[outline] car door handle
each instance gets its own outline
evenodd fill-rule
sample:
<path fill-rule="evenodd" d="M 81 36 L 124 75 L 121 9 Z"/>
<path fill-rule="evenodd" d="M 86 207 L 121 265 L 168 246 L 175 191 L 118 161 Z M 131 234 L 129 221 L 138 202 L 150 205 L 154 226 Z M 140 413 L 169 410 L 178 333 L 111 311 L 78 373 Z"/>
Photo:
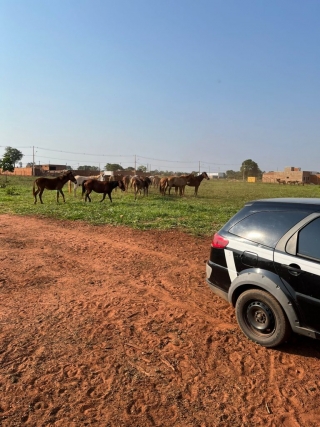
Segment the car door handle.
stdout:
<path fill-rule="evenodd" d="M 285 265 L 287 264 L 281 264 L 281 267 L 287 269 L 289 273 L 290 274 L 294 276 L 299 276 L 302 272 L 302 271 L 299 265 L 295 264 Z"/>

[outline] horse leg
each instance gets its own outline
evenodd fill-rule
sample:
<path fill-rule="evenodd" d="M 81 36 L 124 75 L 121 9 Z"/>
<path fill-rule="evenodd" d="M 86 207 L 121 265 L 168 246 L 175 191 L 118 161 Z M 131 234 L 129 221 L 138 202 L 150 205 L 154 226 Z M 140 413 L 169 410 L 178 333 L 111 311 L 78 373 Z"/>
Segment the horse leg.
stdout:
<path fill-rule="evenodd" d="M 86 202 L 88 198 L 89 202 L 91 202 L 90 193 L 92 192 L 87 190 L 85 196 L 85 202 Z"/>
<path fill-rule="evenodd" d="M 100 202 L 104 201 L 105 198 L 107 193 L 105 193 L 107 192 L 103 193 L 103 196 L 101 200 L 100 201 Z M 110 197 L 110 196 L 109 195 L 109 197 Z"/>
<path fill-rule="evenodd" d="M 78 188 L 78 184 L 74 184 L 74 197 L 76 197 L 76 189 Z"/>
<path fill-rule="evenodd" d="M 62 190 L 62 189 L 58 190 L 57 191 L 57 203 L 59 203 L 59 196 L 61 193 L 64 203 L 65 201 L 65 199 L 64 194 Z"/>
<path fill-rule="evenodd" d="M 37 195 L 39 192 L 40 191 L 39 188 L 34 192 L 34 204 L 38 203 L 37 202 Z"/>
<path fill-rule="evenodd" d="M 110 200 L 110 202 L 112 202 L 111 193 L 110 191 L 108 194 L 108 196 Z"/>
<path fill-rule="evenodd" d="M 41 189 L 39 192 L 39 197 L 41 204 L 43 204 L 42 197 L 42 196 L 44 189 Z"/>
<path fill-rule="evenodd" d="M 165 197 L 166 193 L 166 192 L 168 188 L 168 184 L 169 183 L 165 182 L 163 188 L 163 194 Z"/>

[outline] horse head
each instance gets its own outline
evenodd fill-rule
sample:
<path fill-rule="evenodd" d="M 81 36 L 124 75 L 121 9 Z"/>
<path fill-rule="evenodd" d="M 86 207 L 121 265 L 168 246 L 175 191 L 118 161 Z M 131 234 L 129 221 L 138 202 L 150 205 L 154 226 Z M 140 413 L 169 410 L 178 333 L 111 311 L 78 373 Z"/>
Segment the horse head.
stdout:
<path fill-rule="evenodd" d="M 125 183 L 124 185 L 123 181 L 118 181 L 119 188 L 123 191 L 125 191 Z"/>
<path fill-rule="evenodd" d="M 209 177 L 206 172 L 202 172 L 202 174 L 201 174 L 203 177 L 204 178 L 208 180 L 209 180 Z"/>
<path fill-rule="evenodd" d="M 70 170 L 65 174 L 66 178 L 67 176 L 69 180 L 76 184 L 77 184 L 77 181 L 73 174 L 71 170 Z"/>

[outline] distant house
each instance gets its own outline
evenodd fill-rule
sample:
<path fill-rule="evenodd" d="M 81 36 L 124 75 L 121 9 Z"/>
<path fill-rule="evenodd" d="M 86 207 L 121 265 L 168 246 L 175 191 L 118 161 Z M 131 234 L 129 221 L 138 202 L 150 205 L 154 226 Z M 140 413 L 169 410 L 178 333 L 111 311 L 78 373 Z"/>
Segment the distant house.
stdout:
<path fill-rule="evenodd" d="M 206 174 L 208 175 L 210 179 L 222 179 L 226 178 L 226 174 L 223 172 L 211 172 Z"/>
<path fill-rule="evenodd" d="M 283 182 L 287 183 L 316 184 L 320 184 L 320 173 L 311 171 L 303 171 L 298 167 L 285 167 L 284 171 L 272 171 L 262 174 L 262 182 L 269 183 L 278 183 L 277 179 Z"/>

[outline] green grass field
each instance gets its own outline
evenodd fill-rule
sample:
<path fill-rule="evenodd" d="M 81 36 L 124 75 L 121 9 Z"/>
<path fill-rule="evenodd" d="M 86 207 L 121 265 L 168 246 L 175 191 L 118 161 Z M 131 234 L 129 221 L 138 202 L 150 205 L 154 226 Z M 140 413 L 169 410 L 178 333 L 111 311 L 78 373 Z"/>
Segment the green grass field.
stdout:
<path fill-rule="evenodd" d="M 32 191 L 33 177 L 19 177 L 11 176 L 6 180 L 5 175 L 0 175 L 0 212 L 19 215 L 33 215 L 74 221 L 79 220 L 98 225 L 104 224 L 123 225 L 139 229 L 179 229 L 188 233 L 200 236 L 210 235 L 217 230 L 248 201 L 259 198 L 282 197 L 320 197 L 320 188 L 315 185 L 296 186 L 272 184 L 239 182 L 230 182 L 223 180 L 204 180 L 199 187 L 198 197 L 193 196 L 194 188 L 186 187 L 185 196 L 181 198 L 174 195 L 162 197 L 157 189 L 151 188 L 148 197 L 139 197 L 135 202 L 133 192 L 124 193 L 119 190 L 112 192 L 113 204 L 107 197 L 104 202 L 100 203 L 102 195 L 92 192 L 92 203 L 85 203 L 81 198 L 81 188 L 78 188 L 76 198 L 68 192 L 68 183 L 63 189 L 67 203 L 62 202 L 61 195 L 59 204 L 56 203 L 56 191 L 45 190 L 43 194 L 43 205 L 38 202 L 35 206 Z"/>

